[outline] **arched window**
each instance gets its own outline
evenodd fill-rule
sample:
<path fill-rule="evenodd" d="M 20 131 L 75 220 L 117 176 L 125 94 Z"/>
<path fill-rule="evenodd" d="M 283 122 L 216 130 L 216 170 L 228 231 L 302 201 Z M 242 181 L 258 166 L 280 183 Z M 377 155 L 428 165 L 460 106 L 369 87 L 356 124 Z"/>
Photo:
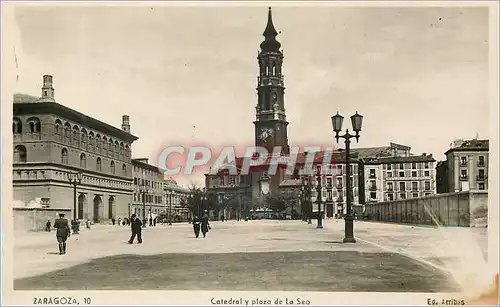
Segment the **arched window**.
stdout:
<path fill-rule="evenodd" d="M 68 164 L 68 152 L 66 148 L 63 148 L 61 152 L 61 163 L 64 164 Z"/>
<path fill-rule="evenodd" d="M 86 129 L 83 128 L 81 131 L 81 136 L 80 138 L 81 142 L 81 146 L 85 151 L 87 148 L 87 142 L 88 140 L 87 133 Z"/>
<path fill-rule="evenodd" d="M 20 119 L 18 118 L 13 118 L 12 130 L 13 134 L 18 134 L 22 133 L 22 123 Z"/>
<path fill-rule="evenodd" d="M 14 154 L 13 158 L 14 162 L 19 163 L 23 163 L 27 162 L 27 156 L 26 147 L 22 145 L 17 145 L 14 149 Z"/>
<path fill-rule="evenodd" d="M 115 141 L 114 148 L 114 155 L 117 159 L 119 156 L 119 145 L 117 141 Z"/>
<path fill-rule="evenodd" d="M 109 156 L 113 156 L 113 141 L 110 137 L 108 144 L 108 154 Z"/>
<path fill-rule="evenodd" d="M 122 141 L 119 146 L 120 146 L 119 149 L 119 156 L 122 161 L 124 158 L 124 145 Z"/>
<path fill-rule="evenodd" d="M 54 131 L 56 135 L 61 135 L 62 131 L 61 130 L 63 125 L 62 124 L 61 120 L 57 119 L 55 121 L 55 126 L 54 124 L 55 129 Z"/>
<path fill-rule="evenodd" d="M 103 136 L 102 139 L 102 151 L 105 156 L 107 153 L 107 140 L 106 136 Z"/>
<path fill-rule="evenodd" d="M 89 132 L 88 145 L 88 150 L 90 151 L 94 151 L 95 140 L 94 138 L 94 134 L 91 130 L 91 132 Z"/>
<path fill-rule="evenodd" d="M 122 167 L 122 173 L 125 177 L 127 174 L 127 168 L 125 164 L 123 164 Z"/>
<path fill-rule="evenodd" d="M 130 149 L 128 145 L 125 145 L 125 159 L 129 159 L 130 157 L 130 151 L 129 151 Z"/>
<path fill-rule="evenodd" d="M 79 146 L 80 144 L 79 127 L 75 125 L 73 128 L 73 145 L 75 146 Z"/>
<path fill-rule="evenodd" d="M 97 158 L 96 161 L 96 170 L 98 171 L 102 171 L 102 167 L 101 158 Z"/>
<path fill-rule="evenodd" d="M 111 168 L 111 174 L 115 174 L 115 165 L 114 161 L 111 161 L 111 166 L 110 164 Z"/>
<path fill-rule="evenodd" d="M 64 132 L 65 142 L 70 143 L 71 137 L 71 125 L 69 123 L 65 123 L 64 128 Z"/>
<path fill-rule="evenodd" d="M 276 76 L 276 67 L 273 63 L 272 70 L 273 77 L 274 76 Z"/>
<path fill-rule="evenodd" d="M 101 138 L 100 134 L 97 134 L 96 137 L 96 150 L 99 154 L 101 151 L 101 147 L 102 145 Z"/>
<path fill-rule="evenodd" d="M 80 167 L 82 168 L 86 168 L 86 157 L 84 153 L 81 153 L 80 158 Z"/>
<path fill-rule="evenodd" d="M 39 118 L 35 117 L 32 117 L 27 120 L 29 127 L 30 134 L 31 133 L 40 133 L 41 127 L 40 121 Z"/>

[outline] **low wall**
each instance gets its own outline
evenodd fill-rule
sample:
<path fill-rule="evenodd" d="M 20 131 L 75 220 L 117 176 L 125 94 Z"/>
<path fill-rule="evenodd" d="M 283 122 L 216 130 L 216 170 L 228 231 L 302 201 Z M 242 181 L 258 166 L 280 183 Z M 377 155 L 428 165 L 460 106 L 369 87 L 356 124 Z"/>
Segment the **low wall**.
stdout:
<path fill-rule="evenodd" d="M 376 221 L 395 222 L 417 224 L 436 225 L 436 222 L 444 226 L 459 226 L 482 227 L 487 226 L 488 199 L 488 195 L 487 191 L 464 191 L 462 192 L 440 194 L 417 198 L 385 202 L 374 203 L 365 205 L 365 219 Z"/>
<path fill-rule="evenodd" d="M 41 231 L 45 230 L 45 227 L 48 220 L 50 219 L 52 226 L 59 213 L 65 213 L 67 218 L 70 219 L 71 209 L 40 208 L 28 208 L 13 208 L 13 223 L 14 231 Z"/>

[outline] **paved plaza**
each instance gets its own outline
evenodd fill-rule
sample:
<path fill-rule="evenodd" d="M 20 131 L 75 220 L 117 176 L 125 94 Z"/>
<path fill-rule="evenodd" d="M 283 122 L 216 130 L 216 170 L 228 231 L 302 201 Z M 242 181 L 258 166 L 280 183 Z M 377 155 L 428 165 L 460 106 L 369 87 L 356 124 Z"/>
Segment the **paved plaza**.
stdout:
<path fill-rule="evenodd" d="M 454 245 L 469 244 L 469 257 L 482 257 L 486 255 L 486 229 L 458 228 L 441 229 L 367 222 L 355 222 L 355 232 L 358 242 L 354 244 L 342 244 L 344 224 L 342 220 L 325 220 L 325 229 L 316 229 L 315 224 L 309 225 L 301 221 L 264 221 L 212 222 L 212 229 L 206 238 L 194 239 L 191 224 L 162 225 L 144 229 L 144 243 L 131 245 L 126 243 L 130 235 L 129 227 L 100 225 L 70 237 L 68 243 L 68 254 L 58 256 L 54 233 L 31 233 L 19 238 L 14 249 L 15 263 L 15 290 L 70 289 L 105 289 L 222 290 L 349 291 L 401 291 L 424 292 L 458 291 L 461 287 L 449 269 L 456 268 L 464 259 L 464 255 L 457 256 L 457 251 L 449 247 Z"/>

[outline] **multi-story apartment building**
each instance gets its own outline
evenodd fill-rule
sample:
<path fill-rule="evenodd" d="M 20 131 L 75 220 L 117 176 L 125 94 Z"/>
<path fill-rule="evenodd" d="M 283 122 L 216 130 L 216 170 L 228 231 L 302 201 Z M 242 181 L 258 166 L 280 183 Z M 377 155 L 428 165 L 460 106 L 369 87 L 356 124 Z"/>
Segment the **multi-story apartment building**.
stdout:
<path fill-rule="evenodd" d="M 393 143 L 388 146 L 365 148 L 355 148 L 351 150 L 350 171 L 353 211 L 359 214 L 363 213 L 363 205 L 368 202 L 396 200 L 435 194 L 435 172 L 434 167 L 435 159 L 430 155 L 424 154 L 417 156 L 410 153 L 411 147 Z M 332 153 L 332 165 L 322 165 L 322 199 L 326 217 L 340 217 L 346 214 L 346 159 L 344 150 L 337 150 Z M 311 180 L 312 186 L 312 201 L 315 202 L 317 193 L 315 188 L 317 184 L 317 177 L 304 176 L 303 180 L 305 185 Z M 323 155 L 321 152 L 317 164 L 321 163 Z"/>
<path fill-rule="evenodd" d="M 166 210 L 173 216 L 180 216 L 187 220 L 189 216 L 189 209 L 185 205 L 187 202 L 187 198 L 192 193 L 189 189 L 181 186 L 173 179 L 170 178 L 165 180 L 164 184 L 165 202 Z"/>
<path fill-rule="evenodd" d="M 414 155 L 374 158 L 368 158 L 364 164 L 365 190 L 365 203 L 372 202 L 397 200 L 427 196 L 436 193 L 435 174 L 434 164 L 435 160 L 432 155 L 424 154 L 418 156 Z"/>
<path fill-rule="evenodd" d="M 26 203 L 35 201 L 49 207 L 74 209 L 73 187 L 68 180 L 68 174 L 80 173 L 82 181 L 77 187 L 77 207 L 71 218 L 75 215 L 81 219 L 90 219 L 96 222 L 127 215 L 133 189 L 131 161 L 131 144 L 138 138 L 130 134 L 129 116 L 123 116 L 122 129 L 116 128 L 58 103 L 54 98 L 53 77 L 46 74 L 43 78 L 42 94 L 41 98 L 17 93 L 14 97 L 12 130 L 13 136 L 13 185 L 14 199 Z"/>
<path fill-rule="evenodd" d="M 488 172 L 489 150 L 489 140 L 482 140 L 474 139 L 472 140 L 457 140 L 453 142 L 450 149 L 445 152 L 446 157 L 446 161 L 441 162 L 437 168 L 439 181 L 438 186 L 440 187 L 439 192 L 444 193 L 468 190 L 488 190 Z"/>
<path fill-rule="evenodd" d="M 157 167 L 148 163 L 148 158 L 140 158 L 136 159 L 132 159 L 133 171 L 133 181 L 134 185 L 133 198 L 133 203 L 132 212 L 143 219 L 151 214 L 157 214 L 166 213 L 166 207 L 164 185 L 164 175 Z"/>

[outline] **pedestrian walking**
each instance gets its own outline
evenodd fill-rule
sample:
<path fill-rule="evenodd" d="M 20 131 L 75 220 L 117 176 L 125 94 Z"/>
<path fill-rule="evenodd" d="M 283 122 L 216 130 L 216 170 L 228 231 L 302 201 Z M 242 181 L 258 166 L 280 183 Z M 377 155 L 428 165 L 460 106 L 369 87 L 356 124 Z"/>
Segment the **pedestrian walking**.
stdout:
<path fill-rule="evenodd" d="M 201 220 L 201 229 L 204 239 L 206 236 L 206 232 L 207 234 L 210 228 L 209 221 L 208 212 L 206 209 L 205 212 Z"/>
<path fill-rule="evenodd" d="M 194 234 L 195 232 L 195 237 L 198 238 L 199 236 L 200 231 L 201 227 L 201 220 L 197 217 L 199 216 L 195 216 L 192 222 L 193 226 Z"/>
<path fill-rule="evenodd" d="M 117 223 L 118 226 L 122 226 L 122 220 L 119 216 Z"/>
<path fill-rule="evenodd" d="M 51 223 L 49 219 L 46 224 L 46 226 L 45 231 L 50 232 L 51 230 Z"/>
<path fill-rule="evenodd" d="M 131 226 L 131 230 L 132 234 L 128 242 L 129 244 L 133 244 L 133 242 L 136 236 L 137 236 L 138 243 L 141 244 L 142 242 L 142 226 L 143 224 L 141 220 L 137 218 L 135 214 L 134 213 L 131 217 L 131 223 L 130 221 Z"/>
<path fill-rule="evenodd" d="M 65 214 L 60 212 L 59 217 L 59 218 L 55 220 L 54 224 L 54 228 L 56 228 L 56 236 L 59 247 L 59 254 L 62 255 L 66 253 L 66 242 L 68 237 L 70 237 L 70 229 L 68 221 L 65 217 L 64 219 Z"/>
<path fill-rule="evenodd" d="M 86 219 L 85 224 L 87 229 L 90 229 L 91 228 L 91 224 L 89 219 Z"/>
<path fill-rule="evenodd" d="M 112 225 L 115 226 L 116 221 L 115 218 L 112 218 L 111 221 L 112 221 Z"/>
<path fill-rule="evenodd" d="M 157 222 L 157 218 L 156 216 L 153 220 L 153 226 L 156 227 Z"/>

